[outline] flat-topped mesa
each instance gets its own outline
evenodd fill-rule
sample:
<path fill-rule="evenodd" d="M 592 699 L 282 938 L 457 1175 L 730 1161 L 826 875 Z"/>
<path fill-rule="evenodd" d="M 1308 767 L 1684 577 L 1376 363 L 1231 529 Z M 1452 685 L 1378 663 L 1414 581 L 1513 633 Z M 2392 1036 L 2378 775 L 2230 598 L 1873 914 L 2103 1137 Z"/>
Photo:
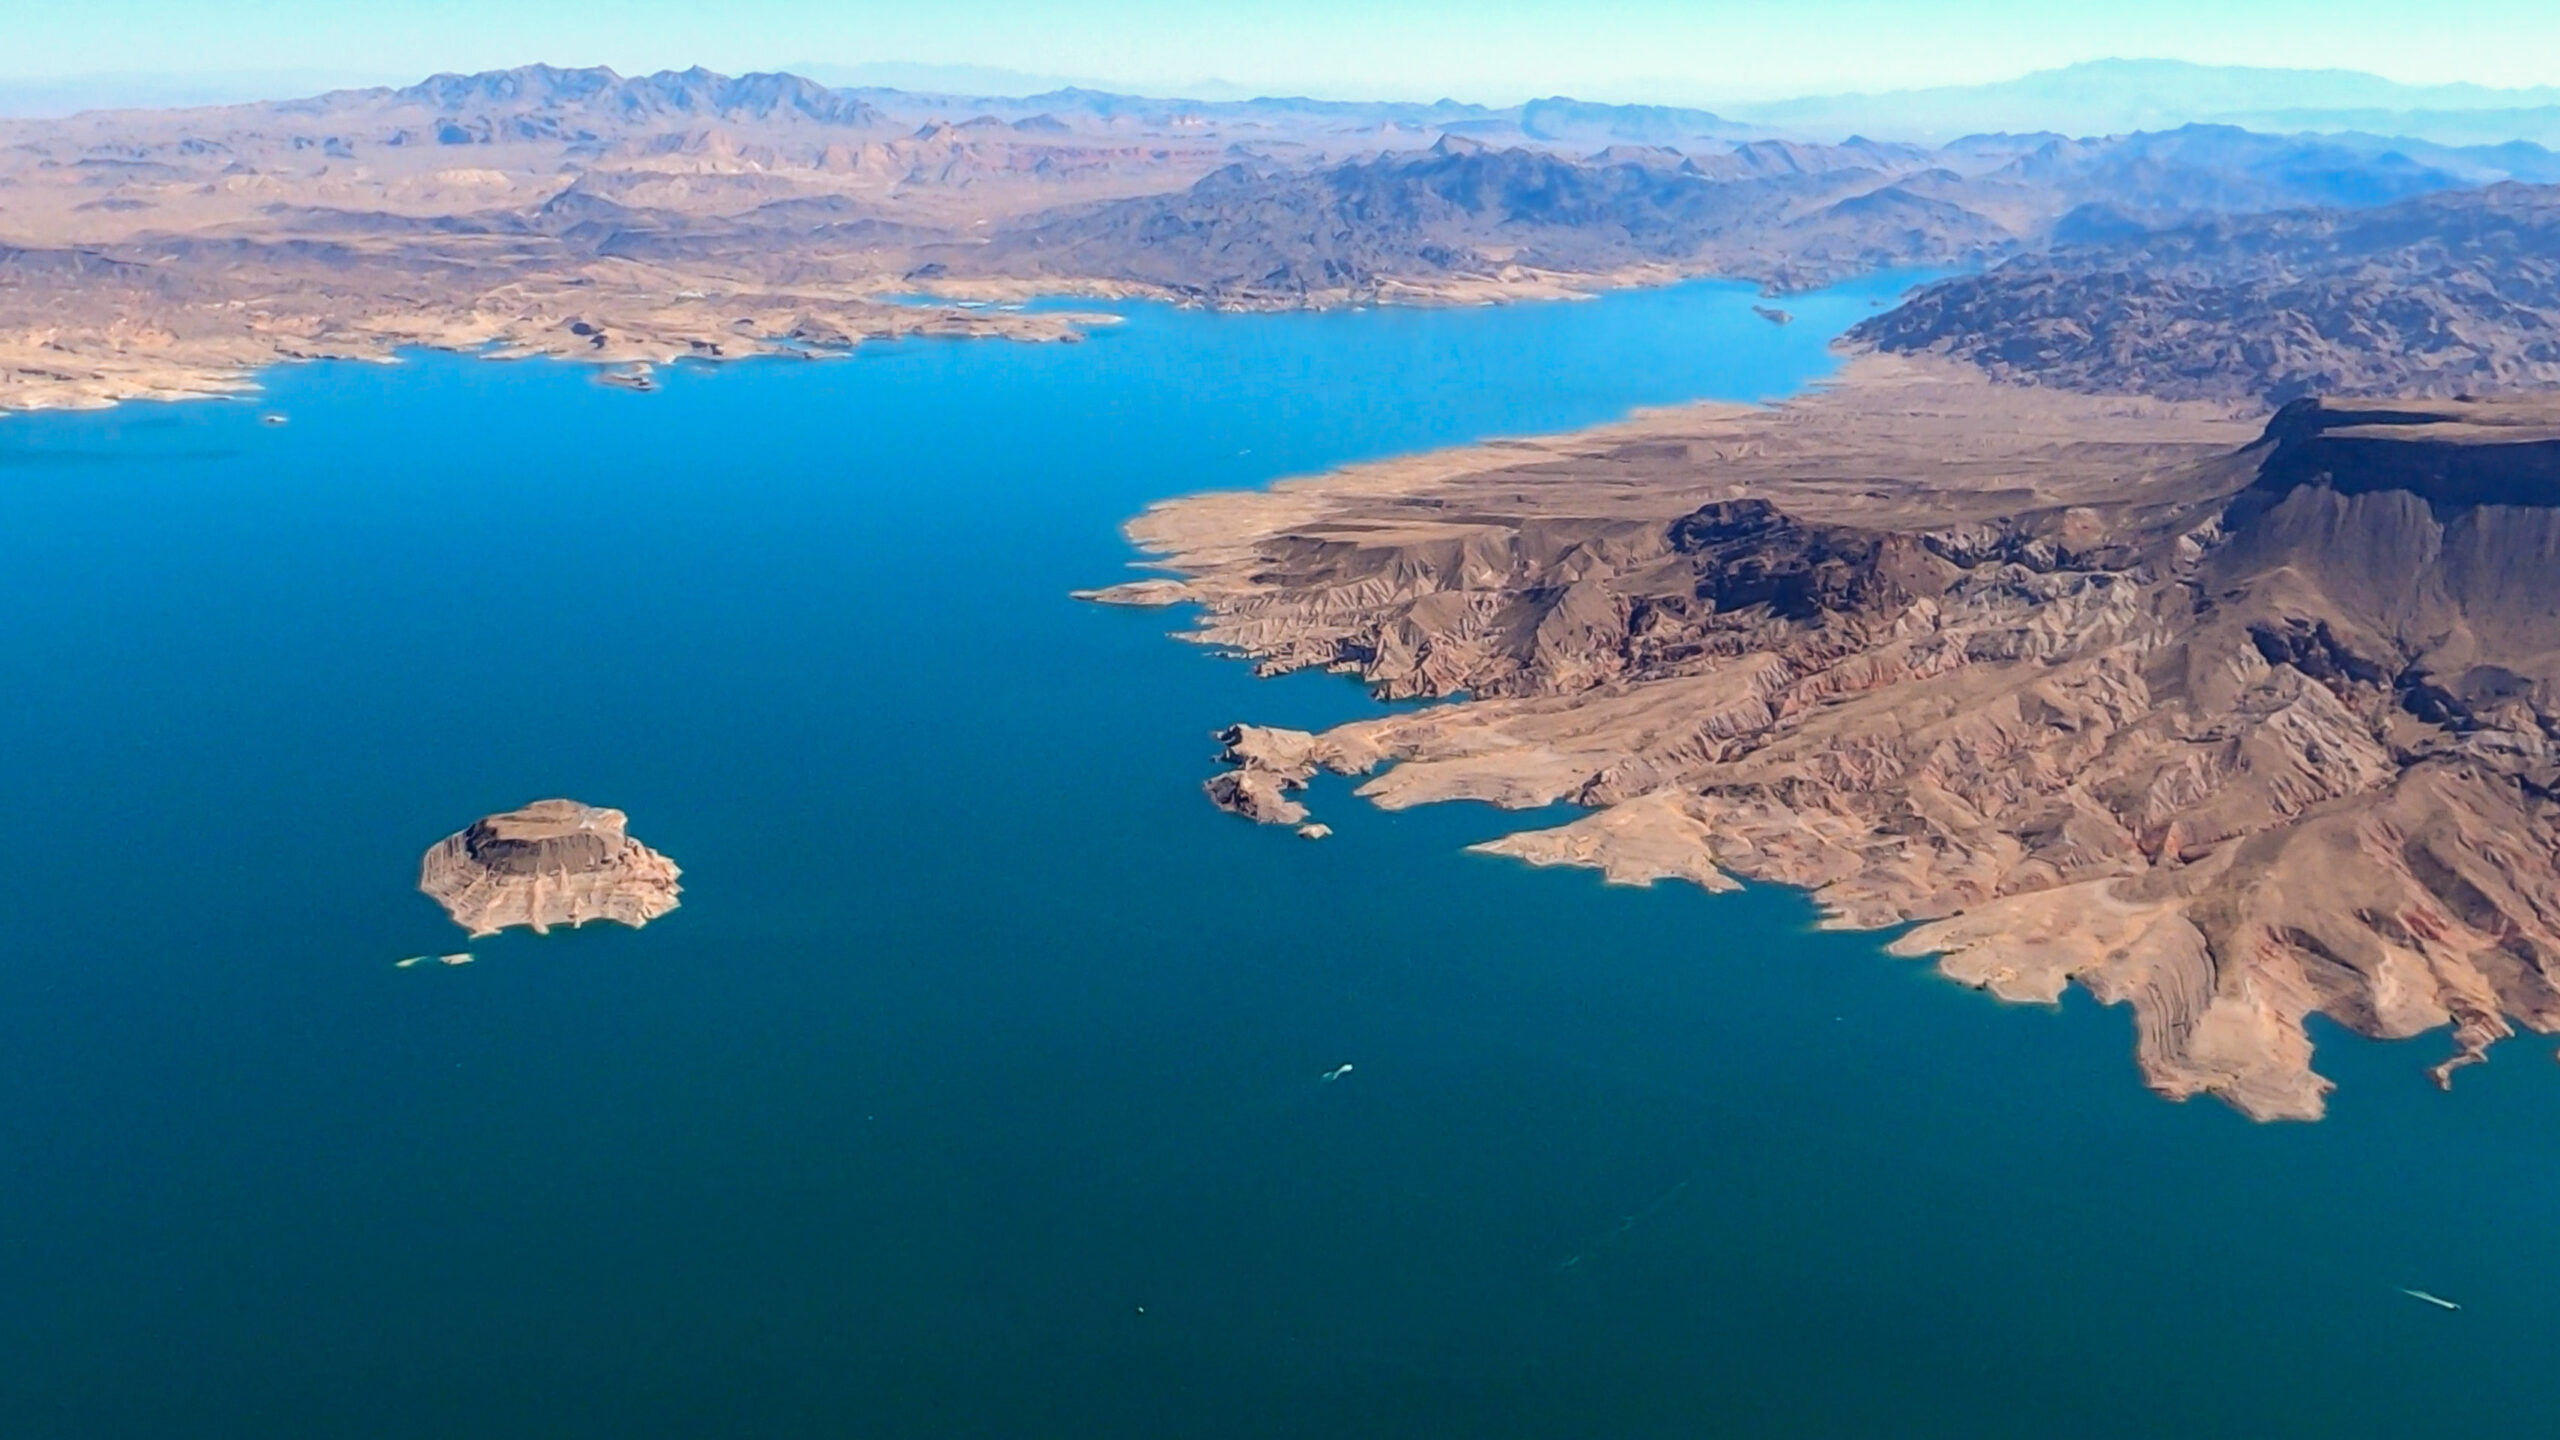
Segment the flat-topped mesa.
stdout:
<path fill-rule="evenodd" d="M 2252 490 L 2274 497 L 2303 484 L 2326 483 L 2344 495 L 2403 489 L 2439 508 L 2469 505 L 2560 507 L 2560 403 L 2538 396 L 2482 400 L 2359 402 L 2318 399 L 2297 400 L 2281 408 L 2268 427 L 2267 437 L 2274 445 Z"/>
<path fill-rule="evenodd" d="M 1840 926 L 1913 926 L 1890 946 L 2008 999 L 2051 1001 L 2070 983 L 2134 1010 L 2141 1072 L 2164 1095 L 2214 1094 L 2257 1118 L 2317 1118 L 2326 1106 L 2305 1020 L 2315 1012 L 2377 1039 L 2452 1030 L 2439 1082 L 2519 1028 L 2560 1034 L 2560 468 L 2560 400 L 2303 403 L 2262 427 L 2227 413 L 1940 380 L 1865 361 L 1840 388 L 1766 411 L 1671 411 L 1602 431 L 1291 482 L 1268 495 L 1175 501 L 1132 527 L 1203 606 L 1195 639 L 1250 654 L 1266 668 L 1356 672 L 1381 695 L 1443 700 L 1314 734 L 1235 726 L 1210 797 L 1255 820 L 1308 824 L 1300 790 L 1317 769 L 1367 777 L 1358 793 L 1389 809 L 1460 798 L 1520 809 L 1573 802 L 1585 816 L 1478 847 L 1529 861 L 1726 887 L 1737 877 L 1805 887 Z"/>
<path fill-rule="evenodd" d="M 623 811 L 554 798 L 481 820 L 430 848 L 422 863 L 420 888 L 476 938 L 523 924 L 542 934 L 555 924 L 578 926 L 601 918 L 637 928 L 678 907 L 678 866 L 628 835 Z"/>

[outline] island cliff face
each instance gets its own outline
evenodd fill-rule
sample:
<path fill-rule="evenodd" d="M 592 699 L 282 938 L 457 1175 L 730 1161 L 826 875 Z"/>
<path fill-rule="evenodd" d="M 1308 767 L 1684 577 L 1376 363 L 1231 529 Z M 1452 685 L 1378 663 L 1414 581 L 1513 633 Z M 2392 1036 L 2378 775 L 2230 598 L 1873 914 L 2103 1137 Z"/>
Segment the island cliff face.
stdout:
<path fill-rule="evenodd" d="M 423 859 L 420 887 L 476 938 L 523 924 L 542 934 L 555 924 L 578 926 L 602 918 L 638 928 L 677 907 L 680 872 L 674 863 L 628 836 L 624 812 L 556 798 L 483 819 L 438 843 Z"/>
<path fill-rule="evenodd" d="M 2052 1001 L 2069 982 L 2134 1009 L 2142 1073 L 2164 1095 L 2216 1094 L 2257 1118 L 2317 1118 L 2325 1103 L 2304 1021 L 2317 1012 L 2378 1038 L 2453 1028 L 2439 1081 L 2521 1025 L 2560 1030 L 2560 459 L 2560 401 L 2293 404 L 2264 424 L 2188 405 L 2025 392 L 1870 358 L 1839 391 L 1770 410 L 1684 409 L 1580 437 L 1480 449 L 1157 507 L 1131 529 L 1187 580 L 1097 598 L 1202 604 L 1200 639 L 1256 655 L 1270 671 L 1317 665 L 1361 674 L 1381 695 L 1469 698 L 1314 734 L 1236 726 L 1212 797 L 1263 820 L 1299 819 L 1289 793 L 1320 768 L 1371 776 L 1360 792 L 1386 807 L 1465 797 L 1518 808 L 1571 800 L 1589 815 L 1482 847 L 1539 864 L 1587 864 L 1630 883 L 1670 876 L 1722 888 L 1736 875 L 1806 887 L 1841 926 L 1918 925 L 1892 947 L 2009 999 Z"/>

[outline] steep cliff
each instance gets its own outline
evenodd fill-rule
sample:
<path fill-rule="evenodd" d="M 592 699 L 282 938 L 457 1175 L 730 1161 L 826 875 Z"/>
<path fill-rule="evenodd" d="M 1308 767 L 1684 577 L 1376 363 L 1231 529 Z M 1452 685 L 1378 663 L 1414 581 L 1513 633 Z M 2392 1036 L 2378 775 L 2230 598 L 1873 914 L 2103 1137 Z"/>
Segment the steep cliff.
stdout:
<path fill-rule="evenodd" d="M 638 928 L 678 907 L 680 870 L 669 860 L 628 835 L 624 812 L 565 800 L 546 800 L 476 822 L 426 852 L 419 887 L 476 938 L 524 924 L 540 934 L 558 923 L 576 926 L 602 918 Z"/>
<path fill-rule="evenodd" d="M 1529 860 L 1720 885 L 1729 874 L 1806 886 L 1842 925 L 1920 924 L 1896 945 L 2006 998 L 2051 1000 L 2071 981 L 2135 1009 L 2142 1072 L 2164 1094 L 2215 1093 L 2259 1118 L 2316 1118 L 2329 1083 L 2311 1070 L 2310 1013 L 2386 1038 L 2453 1028 L 2440 1080 L 2514 1029 L 2560 1030 L 2560 501 L 2553 468 L 2560 404 L 2431 402 L 2355 407 L 2306 402 L 2257 427 L 2142 402 L 2068 400 L 1986 385 L 1919 383 L 1872 368 L 1843 391 L 1767 412 L 1680 412 L 1584 438 L 1305 481 L 1265 496 L 1178 502 L 1137 523 L 1206 610 L 1199 638 L 1292 666 L 1357 670 L 1384 695 L 1468 697 L 1310 735 L 1240 726 L 1226 738 L 1237 780 L 1276 797 L 1321 768 L 1373 774 L 1361 792 L 1389 807 L 1462 797 L 1521 807 L 1571 800 L 1591 815 L 1485 847 Z"/>

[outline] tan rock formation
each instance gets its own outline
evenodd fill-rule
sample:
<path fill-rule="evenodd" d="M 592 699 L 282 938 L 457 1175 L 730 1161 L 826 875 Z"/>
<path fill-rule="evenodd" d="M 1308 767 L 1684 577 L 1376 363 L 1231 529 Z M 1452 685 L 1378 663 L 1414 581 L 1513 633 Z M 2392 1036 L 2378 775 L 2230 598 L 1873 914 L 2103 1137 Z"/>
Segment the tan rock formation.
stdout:
<path fill-rule="evenodd" d="M 420 887 L 476 938 L 524 924 L 540 934 L 556 923 L 576 926 L 602 918 L 637 928 L 677 907 L 680 871 L 674 863 L 628 836 L 622 811 L 554 798 L 481 820 L 437 844 L 423 859 Z"/>
<path fill-rule="evenodd" d="M 2164 1095 L 2216 1094 L 2258 1118 L 2316 1118 L 2325 1093 L 2302 1022 L 2316 1011 L 2378 1038 L 2453 1028 L 2441 1080 L 2513 1029 L 2560 1027 L 2560 405 L 2435 403 L 2359 413 L 2305 405 L 2264 421 L 2199 407 L 2030 391 L 1870 359 L 1836 391 L 1766 411 L 1694 406 L 1571 437 L 1489 446 L 1158 506 L 1130 527 L 1206 612 L 1195 639 L 1254 655 L 1268 672 L 1316 665 L 1360 674 L 1383 697 L 1466 696 L 1313 734 L 1235 726 L 1213 794 L 1285 797 L 1318 768 L 1369 776 L 1359 793 L 1389 808 L 1460 798 L 1524 808 L 1570 800 L 1591 814 L 1482 847 L 1529 861 L 1722 887 L 1735 875 L 1807 887 L 1840 926 L 1922 923 L 1894 946 L 2007 999 L 2052 1001 L 2069 982 L 2135 1010 L 2142 1073 Z M 1277 823 L 1305 823 L 1303 805 L 1229 807 Z"/>
<path fill-rule="evenodd" d="M 1306 820 L 1308 812 L 1302 803 L 1290 797 L 1289 791 L 1303 787 L 1304 775 L 1286 775 L 1249 764 L 1241 764 L 1236 768 L 1220 773 L 1204 783 L 1204 790 L 1213 804 L 1226 811 L 1260 823 L 1297 825 Z"/>

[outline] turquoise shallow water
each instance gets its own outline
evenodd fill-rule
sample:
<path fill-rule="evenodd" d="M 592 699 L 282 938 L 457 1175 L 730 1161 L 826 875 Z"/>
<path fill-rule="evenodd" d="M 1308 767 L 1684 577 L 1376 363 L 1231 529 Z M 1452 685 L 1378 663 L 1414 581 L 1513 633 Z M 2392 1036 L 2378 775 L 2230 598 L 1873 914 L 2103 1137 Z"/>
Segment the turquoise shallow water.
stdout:
<path fill-rule="evenodd" d="M 2420 1074 L 2439 1050 L 2321 1037 L 2341 1092 L 2327 1124 L 2269 1128 L 2139 1089 L 2123 1012 L 2003 1008 L 1851 936 L 1817 933 L 1799 896 L 1628 890 L 1461 853 L 1506 818 L 1467 806 L 1385 816 L 1325 789 L 1323 846 L 1217 816 L 1197 795 L 1220 723 L 1347 719 L 1369 702 L 1324 676 L 1272 681 L 1164 638 L 1166 616 L 1076 606 L 1064 592 L 1121 574 L 1120 520 L 1152 498 L 1484 436 L 1581 426 L 1649 402 L 1786 393 L 1828 369 L 1823 341 L 1894 290 L 1881 282 L 1800 299 L 1780 330 L 1721 285 L 1500 310 L 1220 318 L 1148 308 L 1082 347 L 916 343 L 839 362 L 679 370 L 652 396 L 599 388 L 574 369 L 445 358 L 277 371 L 264 400 L 0 421 L 0 1389 L 10 1436 L 1260 1435 L 2258 1435 L 2540 1431 L 2560 1180 L 2560 1068 L 2520 1043 L 2439 1096 Z M 459 936 L 412 887 L 419 851 L 476 815 L 554 793 L 617 805 L 687 870 L 685 908 L 656 927 L 484 941 L 472 968 L 390 967 Z M 2406 1284 L 2464 1300 L 2450 1315 L 2395 1294 Z"/>

